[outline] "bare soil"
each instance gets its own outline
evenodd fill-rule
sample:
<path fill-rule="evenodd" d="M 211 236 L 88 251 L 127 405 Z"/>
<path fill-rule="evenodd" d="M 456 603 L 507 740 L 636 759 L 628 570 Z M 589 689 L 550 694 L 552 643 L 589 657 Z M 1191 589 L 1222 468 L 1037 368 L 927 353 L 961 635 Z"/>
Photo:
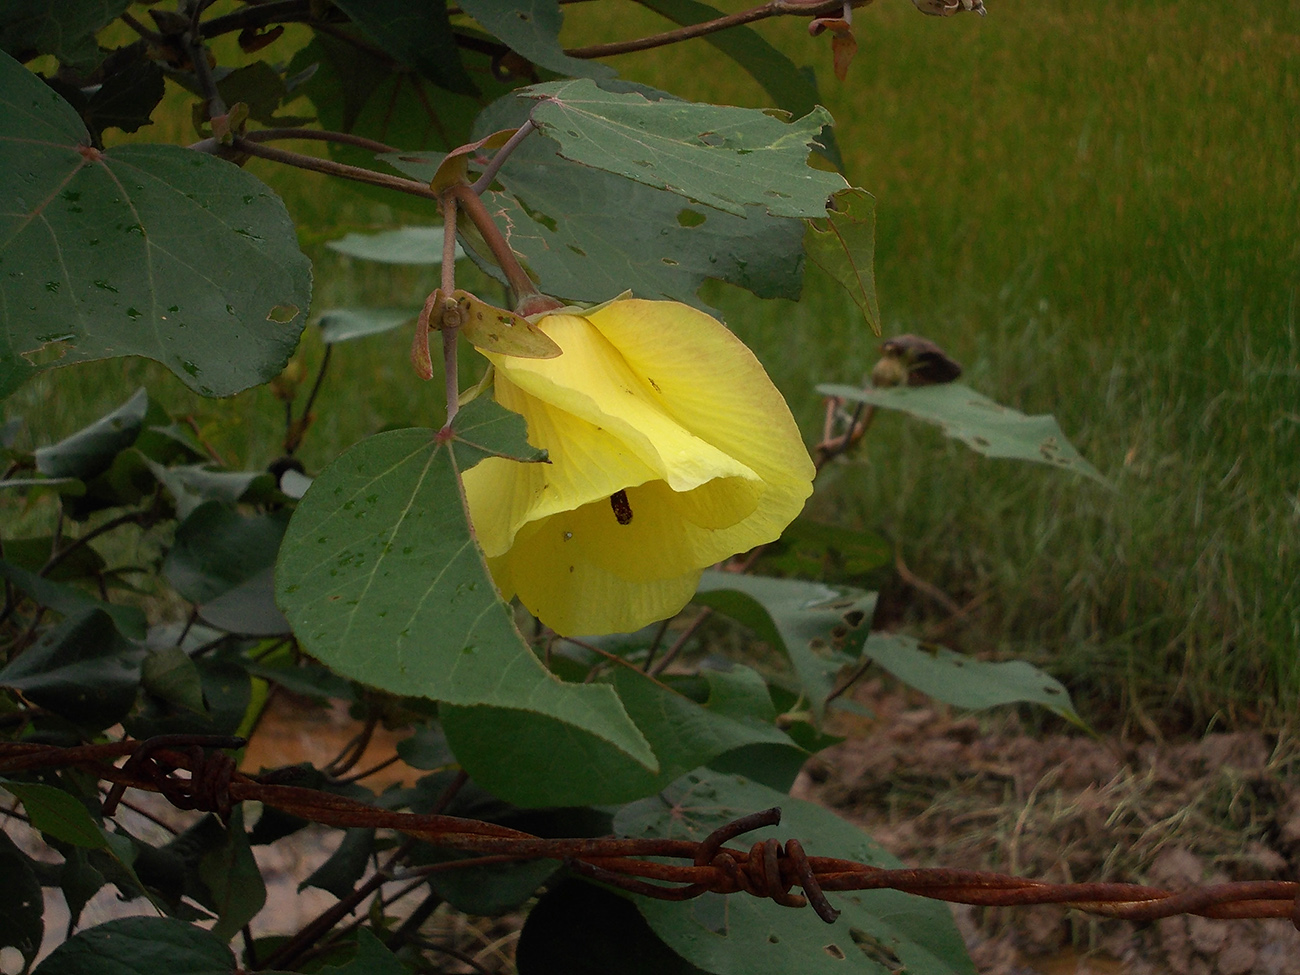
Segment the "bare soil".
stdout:
<path fill-rule="evenodd" d="M 860 825 L 909 865 L 991 870 L 1055 882 L 1128 881 L 1177 889 L 1232 880 L 1295 879 L 1300 872 L 1300 753 L 1294 742 L 1251 731 L 1209 734 L 1195 739 L 1132 742 L 1090 737 L 1081 731 L 1032 733 L 1015 713 L 981 716 L 956 715 L 926 698 L 876 680 L 858 689 L 857 698 L 875 717 L 847 720 L 838 731 L 847 740 L 810 760 L 795 787 L 795 794 L 821 803 Z M 957 906 L 956 916 L 982 975 L 1157 975 L 1290 975 L 1300 972 L 1300 933 L 1288 920 L 1213 920 L 1179 917 L 1148 923 L 1103 920 L 1055 907 L 981 909 Z"/>
<path fill-rule="evenodd" d="M 846 740 L 810 760 L 792 790 L 859 824 L 908 865 L 989 870 L 1056 882 L 1125 881 L 1177 888 L 1234 880 L 1296 879 L 1300 874 L 1300 753 L 1297 742 L 1248 731 L 1135 742 L 1029 727 L 1040 713 L 961 715 L 903 688 L 873 680 L 856 689 L 856 699 L 875 716 L 842 718 L 834 731 Z M 953 911 L 982 975 L 1300 975 L 1300 932 L 1287 920 L 1218 921 L 1181 917 L 1143 924 L 1105 920 L 1054 907 L 984 909 L 956 906 Z M 335 831 L 310 829 L 255 852 L 268 882 L 268 906 L 252 924 L 257 935 L 295 930 L 335 899 L 319 890 L 297 891 L 297 883 L 328 857 L 339 837 Z M 303 760 L 324 764 L 355 734 L 358 725 L 340 709 L 307 708 L 287 697 L 276 701 L 254 738 L 245 762 L 249 769 Z M 447 957 L 445 971 L 511 971 L 520 918 L 476 919 L 441 913 L 431 920 L 430 936 L 472 961 Z M 148 909 L 144 902 L 121 903 L 106 889 L 88 905 L 82 925 Z M 57 942 L 66 922 L 61 899 L 51 891 L 47 900 L 47 952 Z M 367 768 L 391 754 L 397 735 L 380 731 L 357 768 Z M 190 819 L 153 795 L 134 798 L 179 827 Z M 376 788 L 420 774 L 398 762 L 367 781 Z M 153 825 L 143 818 L 132 827 L 146 837 Z M 32 853 L 42 852 L 33 834 Z"/>

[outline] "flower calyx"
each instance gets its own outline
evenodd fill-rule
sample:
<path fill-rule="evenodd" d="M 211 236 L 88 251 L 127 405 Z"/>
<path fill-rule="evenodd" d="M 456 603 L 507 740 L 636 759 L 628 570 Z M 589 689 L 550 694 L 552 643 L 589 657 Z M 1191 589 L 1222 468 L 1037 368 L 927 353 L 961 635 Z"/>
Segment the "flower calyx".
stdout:
<path fill-rule="evenodd" d="M 449 331 L 459 330 L 471 344 L 482 351 L 522 358 L 553 358 L 561 354 L 562 348 L 527 319 L 516 313 L 490 305 L 469 292 L 458 289 L 447 294 L 440 288 L 430 294 L 418 318 L 411 350 L 411 361 L 417 375 L 426 380 L 432 377 L 432 362 L 429 347 L 430 330 Z"/>

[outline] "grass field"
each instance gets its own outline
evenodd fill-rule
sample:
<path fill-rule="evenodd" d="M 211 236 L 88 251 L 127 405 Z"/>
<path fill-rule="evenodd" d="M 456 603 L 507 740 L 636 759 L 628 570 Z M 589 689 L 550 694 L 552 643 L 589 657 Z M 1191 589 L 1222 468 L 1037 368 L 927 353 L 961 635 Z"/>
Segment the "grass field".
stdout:
<path fill-rule="evenodd" d="M 880 417 L 861 455 L 829 472 L 812 503 L 818 518 L 878 530 L 895 541 L 910 570 L 975 609 L 953 635 L 960 647 L 1031 657 L 1067 682 L 1091 718 L 1199 727 L 1262 717 L 1271 724 L 1294 718 L 1300 685 L 1300 111 L 1300 2 L 1260 6 L 1169 0 L 1049 4 L 1027 0 L 988 0 L 989 17 L 925 18 L 903 0 L 883 0 L 855 14 L 860 51 L 844 85 L 830 76 L 827 38 L 809 39 L 798 22 L 768 22 L 759 29 L 800 63 L 815 63 L 853 181 L 877 194 L 877 275 L 885 333 L 920 332 L 941 343 L 966 366 L 967 383 L 1027 413 L 1054 412 L 1075 443 L 1117 486 L 1114 492 L 1054 472 L 980 458 L 901 417 Z M 802 303 L 765 303 L 720 285 L 706 294 L 767 364 L 811 438 L 819 425 L 818 381 L 858 381 L 874 360 L 876 342 L 828 283 L 811 275 Z M 279 407 L 264 390 L 221 402 L 194 401 L 177 382 L 144 363 L 114 363 L 41 376 L 7 404 L 42 442 L 69 430 L 147 381 L 172 408 L 191 410 L 222 449 L 261 465 L 276 454 Z M 438 391 L 411 380 L 403 332 L 342 348 L 303 455 L 317 469 L 348 444 L 386 424 L 439 423 Z M 389 271 L 352 263 L 323 249 L 324 238 L 391 220 L 385 209 L 351 193 L 322 192 L 320 179 L 272 178 L 303 225 L 304 243 L 317 262 L 316 309 L 349 304 L 416 305 L 434 281 L 429 271 Z M 764 105 L 763 93 L 743 77 L 727 77 L 704 41 L 614 61 L 625 74 L 691 97 Z M 582 4 L 569 18 L 574 37 L 588 41 L 662 23 L 629 4 Z M 935 620 L 934 607 L 918 598 L 906 618 Z M 322 352 L 312 336 L 301 354 L 312 365 Z"/>

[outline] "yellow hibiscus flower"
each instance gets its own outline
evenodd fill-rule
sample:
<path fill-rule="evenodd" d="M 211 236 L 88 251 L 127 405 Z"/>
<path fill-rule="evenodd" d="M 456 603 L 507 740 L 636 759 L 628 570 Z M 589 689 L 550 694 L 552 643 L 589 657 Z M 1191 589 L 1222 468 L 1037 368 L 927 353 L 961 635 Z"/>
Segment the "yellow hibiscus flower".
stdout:
<path fill-rule="evenodd" d="M 528 359 L 485 353 L 495 366 L 494 393 L 499 404 L 526 417 L 529 442 L 548 451 L 551 464 L 529 464 L 489 457 L 464 474 L 470 516 L 495 580 L 506 599 L 514 595 L 545 624 L 565 635 L 627 632 L 675 614 L 692 598 L 702 570 L 732 555 L 776 539 L 801 510 L 810 493 L 814 468 L 786 403 L 750 350 L 715 319 L 686 305 L 670 301 L 617 300 L 584 315 L 552 314 L 537 323 L 564 351 L 557 359 Z"/>

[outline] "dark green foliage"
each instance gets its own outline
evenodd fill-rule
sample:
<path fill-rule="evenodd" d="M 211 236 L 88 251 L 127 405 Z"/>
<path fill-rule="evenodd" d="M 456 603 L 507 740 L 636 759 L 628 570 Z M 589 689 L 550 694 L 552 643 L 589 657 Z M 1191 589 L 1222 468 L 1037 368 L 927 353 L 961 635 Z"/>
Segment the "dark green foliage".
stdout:
<path fill-rule="evenodd" d="M 4 304 L 0 317 L 0 394 L 8 395 L 37 370 L 79 361 L 131 354 L 146 355 L 165 364 L 193 389 L 206 395 L 228 395 L 275 376 L 298 340 L 310 299 L 310 273 L 282 204 L 260 181 L 222 160 L 174 146 L 128 146 L 102 153 L 90 147 L 84 123 L 64 100 L 9 57 L 0 54 L 0 194 L 18 204 L 4 217 L 0 264 Z"/>
<path fill-rule="evenodd" d="M 520 975 L 544 975 L 555 972 L 565 972 L 574 975 L 603 975 L 615 971 L 629 975 L 695 975 L 701 971 L 671 950 L 655 935 L 630 901 L 604 889 L 582 881 L 568 880 L 548 890 L 530 913 L 519 941 L 517 959 Z"/>
<path fill-rule="evenodd" d="M 124 3 L 70 0 L 37 13 L 0 1 L 0 198 L 12 203 L 0 217 L 0 398 L 46 371 L 93 359 L 148 356 L 188 386 L 150 387 L 56 443 L 25 445 L 21 422 L 1 426 L 0 741 L 78 745 L 125 736 L 250 734 L 278 695 L 348 710 L 362 731 L 332 762 L 267 770 L 262 778 L 393 810 L 472 818 L 546 837 L 703 835 L 727 819 L 779 802 L 812 851 L 889 863 L 865 834 L 784 795 L 808 754 L 836 740 L 821 729 L 828 698 L 849 670 L 875 661 L 945 699 L 972 706 L 1032 699 L 1071 717 L 1069 698 L 1032 667 L 982 664 L 868 637 L 875 593 L 800 579 L 708 573 L 697 600 L 734 621 L 713 624 L 747 652 L 743 663 L 703 656 L 698 638 L 667 650 L 672 630 L 566 642 L 521 622 L 496 589 L 463 502 L 460 474 L 489 456 L 544 464 L 521 418 L 479 394 L 444 428 L 393 428 L 350 445 L 317 471 L 296 453 L 314 424 L 332 420 L 316 398 L 322 379 L 289 362 L 307 320 L 312 276 L 287 209 L 260 177 L 274 160 L 356 178 L 386 204 L 420 210 L 416 228 L 339 252 L 427 269 L 443 257 L 427 187 L 449 149 L 530 120 L 540 132 L 529 136 L 481 194 L 490 214 L 549 296 L 601 300 L 624 292 L 696 303 L 707 278 L 735 284 L 761 297 L 799 296 L 806 244 L 876 324 L 871 199 L 807 157 L 840 158 L 813 78 L 748 27 L 709 38 L 795 117 L 697 103 L 615 79 L 613 67 L 565 51 L 556 0 L 412 4 L 403 0 L 137 8 L 114 27 Z M 196 811 L 164 841 L 103 808 L 100 786 L 81 768 L 20 770 L 0 783 L 62 862 L 33 861 L 0 833 L 0 943 L 33 961 L 44 932 L 41 887 L 61 887 L 74 926 L 36 975 L 231 975 L 265 965 L 348 975 L 429 970 L 435 956 L 418 923 L 439 906 L 485 916 L 532 909 L 519 950 L 520 971 L 741 972 L 822 970 L 836 944 L 850 971 L 877 972 L 882 957 L 929 975 L 968 971 L 952 920 L 936 905 L 882 892 L 837 896 L 851 922 L 829 932 L 811 915 L 747 897 L 670 904 L 629 899 L 569 878 L 559 858 L 465 863 L 462 850 L 354 827 L 303 884 L 344 899 L 359 928 L 230 946 L 268 900 L 252 846 L 275 843 L 308 825 L 269 801 L 258 812 L 187 782 Z M 249 469 L 223 458 L 188 394 L 220 397 L 261 385 L 260 410 L 284 414 L 283 438 Z M 777 573 L 857 576 L 878 570 L 889 554 L 876 536 L 803 523 L 768 558 Z M 404 295 L 384 309 L 341 307 L 319 317 L 330 356 L 348 339 L 377 340 L 415 315 Z M 385 791 L 370 790 L 367 745 L 380 727 L 407 735 L 396 755 L 429 776 Z M 77 929 L 85 904 L 107 885 L 126 898 L 145 895 L 159 914 Z M 328 128 L 329 158 L 363 172 L 280 152 L 285 126 Z M 177 144 L 120 143 L 177 114 L 182 90 L 197 95 Z M 695 0 L 659 0 L 647 5 L 684 25 L 716 14 Z M 386 897 L 397 875 L 418 901 L 414 922 L 394 921 Z M 285 53 L 273 14 L 289 16 L 296 45 Z M 58 61 L 46 79 L 21 64 L 39 55 Z M 466 149 L 470 181 L 494 150 Z M 1061 440 L 1056 456 L 1087 472 Z M 21 394 L 60 386 L 46 375 Z"/>
<path fill-rule="evenodd" d="M 5 833 L 0 833 L 0 875 L 6 879 L 0 886 L 0 947 L 13 947 L 19 950 L 29 965 L 40 947 L 44 931 L 41 886 L 35 874 L 30 860 Z"/>
<path fill-rule="evenodd" d="M 175 975 L 178 971 L 190 975 L 234 975 L 236 968 L 233 956 L 222 940 L 209 932 L 173 918 L 157 917 L 137 917 L 108 922 L 78 933 L 56 949 L 36 970 L 41 975 L 82 975 L 91 971 L 105 975 Z"/>

